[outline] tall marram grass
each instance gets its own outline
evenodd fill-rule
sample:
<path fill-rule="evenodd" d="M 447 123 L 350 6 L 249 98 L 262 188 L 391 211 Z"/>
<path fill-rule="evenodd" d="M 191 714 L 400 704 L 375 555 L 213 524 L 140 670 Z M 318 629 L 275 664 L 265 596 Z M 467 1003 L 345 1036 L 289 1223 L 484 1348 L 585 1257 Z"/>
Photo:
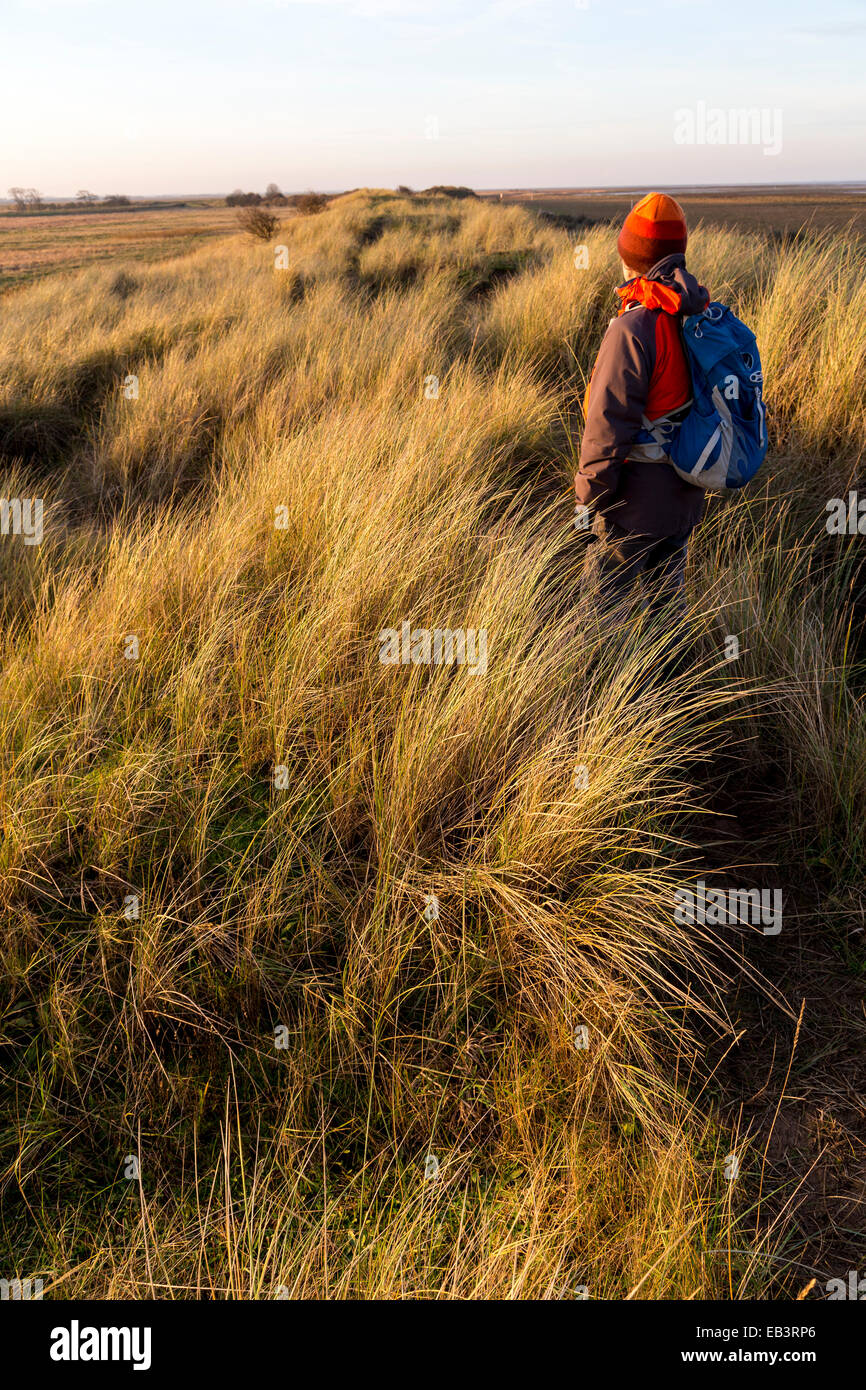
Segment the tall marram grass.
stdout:
<path fill-rule="evenodd" d="M 812 834 L 807 786 L 814 784 L 841 863 L 856 857 L 866 762 L 850 632 L 852 558 L 820 538 L 826 488 L 852 476 L 859 457 L 862 253 L 829 241 L 782 251 L 757 237 L 705 229 L 693 237 L 696 267 L 753 316 L 770 366 L 768 400 L 780 444 L 754 497 L 715 504 L 689 571 L 692 624 L 679 677 L 656 679 L 665 636 L 635 612 L 615 628 L 599 622 L 571 524 L 570 473 L 580 422 L 575 403 L 606 318 L 615 260 L 605 229 L 589 232 L 590 269 L 576 270 L 570 238 L 517 208 L 359 192 L 283 229 L 291 268 L 276 270 L 273 250 L 227 238 L 178 261 L 127 268 L 136 288 L 120 299 L 97 268 L 8 295 L 0 331 L 4 496 L 45 496 L 43 545 L 3 539 L 4 621 L 0 705 L 3 1102 L 1 1272 L 45 1277 L 54 1297 L 573 1297 L 754 1297 L 797 1284 L 785 1261 L 790 1193 L 769 1223 L 754 1221 L 760 1155 L 723 1123 L 706 1090 L 713 1064 L 735 1036 L 725 997 L 732 972 L 752 969 L 749 938 L 677 926 L 672 892 L 704 866 L 700 832 L 714 768 L 744 769 L 760 745 L 786 768 L 791 839 Z M 417 627 L 487 630 L 487 670 L 380 663 L 378 634 L 407 620 Z M 745 659 L 734 675 L 721 654 L 728 631 L 742 633 Z M 735 1147 L 744 1166 L 739 1185 L 725 1181 L 723 1158 Z M 128 374 L 139 378 L 138 400 L 122 395 Z"/>

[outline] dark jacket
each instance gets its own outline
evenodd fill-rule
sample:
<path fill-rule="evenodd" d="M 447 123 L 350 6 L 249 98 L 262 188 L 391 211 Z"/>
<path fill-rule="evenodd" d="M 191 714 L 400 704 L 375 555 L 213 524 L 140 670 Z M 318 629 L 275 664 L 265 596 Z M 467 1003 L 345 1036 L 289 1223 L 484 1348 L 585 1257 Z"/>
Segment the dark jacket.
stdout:
<path fill-rule="evenodd" d="M 704 490 L 681 479 L 655 447 L 636 443 L 636 436 L 647 423 L 666 417 L 688 402 L 693 391 L 680 332 L 681 318 L 704 309 L 710 295 L 685 268 L 684 255 L 675 253 L 659 261 L 646 276 L 635 278 L 616 290 L 622 302 L 618 316 L 611 321 L 601 344 L 584 402 L 585 425 L 575 487 L 577 502 L 592 507 L 628 531 L 662 538 L 687 532 L 701 519 L 704 505 Z"/>

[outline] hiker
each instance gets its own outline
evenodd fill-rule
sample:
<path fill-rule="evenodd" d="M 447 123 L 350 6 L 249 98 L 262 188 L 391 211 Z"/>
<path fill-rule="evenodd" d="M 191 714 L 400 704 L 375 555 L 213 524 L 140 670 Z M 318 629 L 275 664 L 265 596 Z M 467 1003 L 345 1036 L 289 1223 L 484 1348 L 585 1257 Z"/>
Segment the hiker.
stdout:
<path fill-rule="evenodd" d="M 643 607 L 654 614 L 668 606 L 684 612 L 684 575 L 688 540 L 704 511 L 704 489 L 687 481 L 675 471 L 659 444 L 648 436 L 647 425 L 682 415 L 692 396 L 692 382 L 681 334 L 681 318 L 703 311 L 711 297 L 685 268 L 687 230 L 684 211 L 672 197 L 650 192 L 627 215 L 617 243 L 625 282 L 615 290 L 622 302 L 602 341 L 584 400 L 585 426 L 575 484 L 578 530 L 594 511 L 593 534 L 600 544 L 587 551 L 588 568 L 597 558 L 603 604 L 608 605 L 626 599 L 638 585 L 643 591 Z"/>

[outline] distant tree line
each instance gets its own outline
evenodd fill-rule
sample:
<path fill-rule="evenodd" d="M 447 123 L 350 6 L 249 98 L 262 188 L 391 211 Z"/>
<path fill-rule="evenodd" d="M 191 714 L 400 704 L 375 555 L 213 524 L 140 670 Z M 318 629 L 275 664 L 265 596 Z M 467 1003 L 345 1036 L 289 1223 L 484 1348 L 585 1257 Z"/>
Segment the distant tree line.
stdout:
<path fill-rule="evenodd" d="M 271 206 L 290 207 L 303 214 L 309 214 L 323 210 L 329 202 L 327 195 L 311 192 L 287 195 L 282 192 L 277 184 L 272 182 L 267 187 L 264 194 L 236 189 L 226 197 L 226 205 L 230 207 L 246 208 L 262 206 Z"/>
<path fill-rule="evenodd" d="M 272 182 L 267 187 L 264 194 L 253 192 L 245 192 L 238 188 L 225 198 L 227 206 L 236 207 L 244 207 L 264 205 L 286 206 L 290 201 L 282 192 L 277 184 Z"/>
<path fill-rule="evenodd" d="M 76 196 L 76 200 L 86 205 L 115 206 L 130 206 L 132 202 L 131 198 L 126 195 L 112 194 L 107 195 L 101 200 L 87 190 L 81 190 Z"/>
<path fill-rule="evenodd" d="M 310 192 L 285 195 L 276 183 L 270 182 L 263 194 L 236 189 L 224 199 L 227 206 L 243 209 L 265 206 L 291 207 L 303 215 L 321 212 L 330 200 L 326 194 Z M 126 195 L 110 194 L 101 198 L 89 189 L 79 189 L 74 200 L 45 203 L 38 188 L 10 187 L 8 193 L 15 205 L 15 212 L 31 213 L 76 205 L 87 208 L 127 207 L 132 205 L 132 199 Z M 443 195 L 454 198 L 478 197 L 474 190 L 466 186 L 436 185 L 420 191 L 419 196 Z M 401 183 L 396 191 L 405 195 L 412 195 L 414 191 Z"/>
<path fill-rule="evenodd" d="M 39 190 L 31 188 L 16 187 L 8 188 L 8 195 L 14 202 L 16 212 L 35 212 L 73 206 L 75 204 L 84 207 L 114 207 L 131 206 L 132 200 L 127 195 L 113 194 L 100 198 L 90 190 L 82 189 L 77 192 L 75 199 L 62 202 L 45 202 Z"/>

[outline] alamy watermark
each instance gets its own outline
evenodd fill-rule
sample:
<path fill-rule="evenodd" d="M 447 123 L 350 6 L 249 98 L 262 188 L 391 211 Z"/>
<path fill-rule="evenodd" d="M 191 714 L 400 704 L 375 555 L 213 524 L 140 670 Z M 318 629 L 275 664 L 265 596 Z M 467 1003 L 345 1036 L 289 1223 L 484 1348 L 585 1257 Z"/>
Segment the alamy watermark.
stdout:
<path fill-rule="evenodd" d="M 674 894 L 675 901 L 674 920 L 680 925 L 724 925 L 745 924 L 762 927 L 763 935 L 777 936 L 782 930 L 782 894 L 780 889 L 708 888 L 701 878 L 694 888 L 678 888 Z"/>
<path fill-rule="evenodd" d="M 8 1279 L 2 1278 L 0 1282 L 0 1301 L 41 1301 L 43 1293 L 43 1278 L 18 1278 Z"/>
<path fill-rule="evenodd" d="M 747 145 L 762 146 L 764 156 L 776 156 L 782 152 L 782 112 L 780 108 L 759 107 L 741 108 L 708 107 L 704 101 L 698 101 L 694 108 L 678 108 L 674 113 L 674 142 L 679 145 Z"/>
<path fill-rule="evenodd" d="M 858 1271 L 850 1270 L 847 1273 L 847 1279 L 837 1278 L 828 1280 L 825 1285 L 828 1296 L 828 1301 L 849 1300 L 856 1301 L 866 1301 L 866 1278 L 860 1278 Z"/>
<path fill-rule="evenodd" d="M 831 535 L 866 535 L 866 497 L 860 498 L 857 491 L 851 490 L 846 499 L 836 498 L 829 499 L 826 504 L 827 517 L 825 525 L 827 533 Z"/>
<path fill-rule="evenodd" d="M 37 545 L 43 541 L 43 498 L 0 498 L 0 534 L 6 535 L 22 536 L 24 545 Z"/>
<path fill-rule="evenodd" d="M 109 1327 L 81 1326 L 77 1319 L 72 1319 L 69 1326 L 56 1326 L 51 1332 L 50 1358 L 56 1362 L 83 1361 L 131 1362 L 135 1371 L 149 1369 L 151 1364 L 151 1346 L 152 1332 L 150 1327 Z"/>
<path fill-rule="evenodd" d="M 413 628 L 408 620 L 403 620 L 400 628 L 384 628 L 379 634 L 379 661 L 385 664 L 404 664 L 465 665 L 471 674 L 487 674 L 487 629 L 441 629 Z"/>

